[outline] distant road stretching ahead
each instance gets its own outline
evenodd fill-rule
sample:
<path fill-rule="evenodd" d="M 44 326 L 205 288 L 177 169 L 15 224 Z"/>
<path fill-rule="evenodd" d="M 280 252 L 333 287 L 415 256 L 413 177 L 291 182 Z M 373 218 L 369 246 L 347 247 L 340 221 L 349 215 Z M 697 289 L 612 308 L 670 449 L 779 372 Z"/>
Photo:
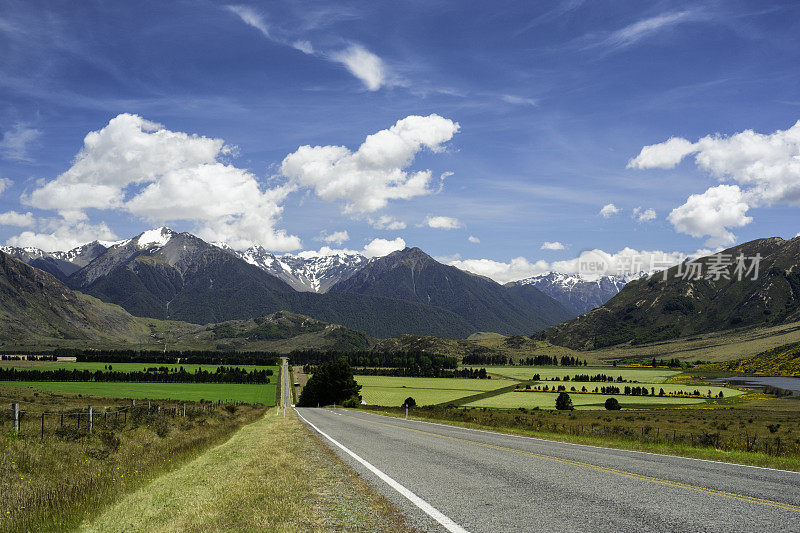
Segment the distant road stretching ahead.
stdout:
<path fill-rule="evenodd" d="M 800 473 L 534 439 L 415 421 L 408 421 L 357 411 L 303 408 L 296 411 L 332 449 L 405 512 L 413 525 L 423 529 L 478 532 L 562 530 L 571 531 L 800 531 Z"/>

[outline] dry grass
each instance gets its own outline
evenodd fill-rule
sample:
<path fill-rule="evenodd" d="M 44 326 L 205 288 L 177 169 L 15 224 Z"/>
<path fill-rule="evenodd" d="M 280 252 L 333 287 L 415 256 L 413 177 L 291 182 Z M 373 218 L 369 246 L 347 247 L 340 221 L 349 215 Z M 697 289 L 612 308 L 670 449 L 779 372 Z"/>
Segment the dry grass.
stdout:
<path fill-rule="evenodd" d="M 310 433 L 294 414 L 287 411 L 287 418 L 279 417 L 271 410 L 267 415 L 237 432 L 231 439 L 120 500 L 95 519 L 82 524 L 85 531 L 180 531 L 191 532 L 226 531 L 406 531 L 403 518 L 386 499 L 379 496 Z"/>

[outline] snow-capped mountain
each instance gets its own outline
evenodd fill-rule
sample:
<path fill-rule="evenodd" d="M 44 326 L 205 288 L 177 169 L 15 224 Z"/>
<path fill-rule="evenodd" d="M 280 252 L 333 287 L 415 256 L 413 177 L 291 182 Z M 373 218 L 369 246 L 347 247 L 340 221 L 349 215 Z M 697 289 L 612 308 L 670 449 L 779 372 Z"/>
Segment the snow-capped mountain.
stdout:
<path fill-rule="evenodd" d="M 277 255 L 269 252 L 260 246 L 251 247 L 243 251 L 234 250 L 223 244 L 216 244 L 221 248 L 226 250 L 247 262 L 284 281 L 298 291 L 324 293 L 334 284 L 351 276 L 365 265 L 369 260 L 359 253 L 339 252 L 328 255 L 322 255 L 309 252 L 305 252 L 295 255 L 291 254 Z"/>
<path fill-rule="evenodd" d="M 66 251 L 46 252 L 40 249 L 31 247 L 21 247 L 1 246 L 0 250 L 31 266 L 46 271 L 62 281 L 81 268 L 85 266 L 109 248 L 103 244 L 96 241 Z"/>
<path fill-rule="evenodd" d="M 177 233 L 167 227 L 163 227 L 147 231 L 135 238 L 116 241 L 94 241 L 66 251 L 58 251 L 48 252 L 32 247 L 26 247 L 0 246 L 0 250 L 32 266 L 46 271 L 62 281 L 114 247 L 122 247 L 135 240 L 138 249 L 153 249 L 162 247 Z"/>
<path fill-rule="evenodd" d="M 648 275 L 644 273 L 621 275 L 609 275 L 603 276 L 594 281 L 588 281 L 577 274 L 569 274 L 554 272 L 550 272 L 521 280 L 516 282 L 517 285 L 532 285 L 577 314 L 582 314 L 602 305 L 612 298 L 630 281 Z"/>

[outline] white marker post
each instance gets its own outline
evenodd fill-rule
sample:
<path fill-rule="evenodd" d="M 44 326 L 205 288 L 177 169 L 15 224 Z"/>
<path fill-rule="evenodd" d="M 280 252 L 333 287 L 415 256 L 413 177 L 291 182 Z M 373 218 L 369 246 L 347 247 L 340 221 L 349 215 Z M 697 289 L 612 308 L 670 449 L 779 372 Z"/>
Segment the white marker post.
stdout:
<path fill-rule="evenodd" d="M 406 404 L 404 404 L 405 410 L 405 418 L 407 421 L 408 417 L 408 405 Z"/>

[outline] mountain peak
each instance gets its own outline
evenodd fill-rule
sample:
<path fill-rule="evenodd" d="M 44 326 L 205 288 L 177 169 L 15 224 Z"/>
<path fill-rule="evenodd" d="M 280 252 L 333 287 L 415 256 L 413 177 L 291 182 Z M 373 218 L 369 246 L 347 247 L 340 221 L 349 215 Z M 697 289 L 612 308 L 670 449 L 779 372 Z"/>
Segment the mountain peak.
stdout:
<path fill-rule="evenodd" d="M 141 248 L 146 248 L 152 246 L 165 246 L 173 236 L 178 234 L 169 228 L 162 226 L 162 227 L 144 232 L 137 238 L 137 245 Z"/>

